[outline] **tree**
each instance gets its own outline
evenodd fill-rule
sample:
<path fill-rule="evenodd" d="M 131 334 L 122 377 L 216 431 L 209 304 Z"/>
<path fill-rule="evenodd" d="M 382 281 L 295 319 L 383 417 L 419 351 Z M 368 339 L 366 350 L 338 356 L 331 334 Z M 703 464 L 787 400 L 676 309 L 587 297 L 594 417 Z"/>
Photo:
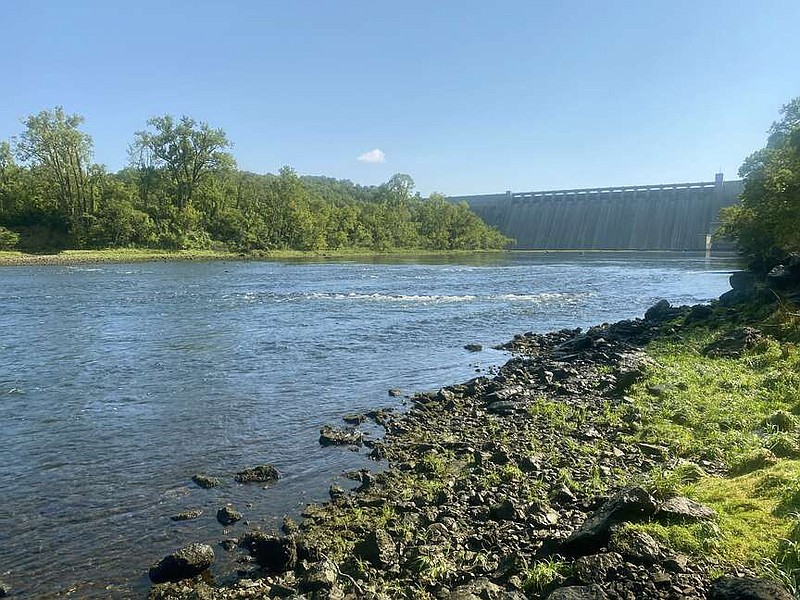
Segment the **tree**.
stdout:
<path fill-rule="evenodd" d="M 735 239 L 740 251 L 748 260 L 752 269 L 759 271 L 767 270 L 787 254 L 793 252 L 800 252 L 800 97 L 781 108 L 782 119 L 772 124 L 766 147 L 756 152 L 746 159 L 739 172 L 744 181 L 741 204 L 724 210 L 722 214 L 723 225 L 721 232 Z"/>
<path fill-rule="evenodd" d="M 92 153 L 92 140 L 89 135 L 79 130 L 79 126 L 84 123 L 84 118 L 78 114 L 67 115 L 62 107 L 57 107 L 52 111 L 43 111 L 24 120 L 25 130 L 16 141 L 15 149 L 18 159 L 41 171 L 48 180 L 56 195 L 60 212 L 71 220 L 74 226 L 79 224 L 83 216 L 92 213 L 94 209 L 92 196 L 88 183 L 88 170 Z"/>
<path fill-rule="evenodd" d="M 192 118 L 183 115 L 178 122 L 170 115 L 150 118 L 146 124 L 153 129 L 136 132 L 134 142 L 130 149 L 131 162 L 144 173 L 150 174 L 153 169 L 165 169 L 172 181 L 175 204 L 180 210 L 189 205 L 199 185 L 208 174 L 214 170 L 232 167 L 234 163 L 232 156 L 224 151 L 232 146 L 223 129 L 213 129 L 205 122 L 199 123 Z"/>

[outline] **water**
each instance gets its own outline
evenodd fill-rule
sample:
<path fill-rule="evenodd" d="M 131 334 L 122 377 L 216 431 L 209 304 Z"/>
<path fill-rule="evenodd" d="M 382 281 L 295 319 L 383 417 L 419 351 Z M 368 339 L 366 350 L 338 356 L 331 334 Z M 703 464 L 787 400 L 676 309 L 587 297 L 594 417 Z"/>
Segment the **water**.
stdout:
<path fill-rule="evenodd" d="M 151 263 L 128 265 L 9 267 L 0 269 L 0 574 L 23 597 L 53 597 L 59 592 L 76 597 L 143 597 L 148 587 L 146 568 L 179 545 L 203 539 L 213 543 L 226 536 L 215 519 L 216 508 L 231 501 L 254 526 L 275 527 L 284 514 L 296 514 L 306 502 L 324 500 L 331 482 L 343 483 L 341 471 L 365 466 L 365 456 L 340 448 L 321 448 L 317 442 L 320 425 L 340 422 L 342 414 L 389 406 L 402 407 L 402 400 L 387 397 L 387 389 L 423 390 L 465 380 L 506 360 L 504 353 L 488 349 L 474 355 L 463 350 L 464 343 L 499 344 L 521 332 L 583 326 L 637 316 L 661 297 L 678 304 L 710 300 L 726 290 L 732 262 L 683 254 L 519 254 L 417 263 L 285 262 Z M 265 462 L 273 463 L 284 477 L 267 489 L 233 483 L 233 472 Z M 202 471 L 224 478 L 221 487 L 204 491 L 190 483 L 191 474 Z M 203 508 L 201 519 L 174 524 L 168 517 L 188 508 Z M 222 549 L 216 547 L 220 572 L 233 566 Z M 247 527 L 241 522 L 230 530 L 234 537 Z"/>

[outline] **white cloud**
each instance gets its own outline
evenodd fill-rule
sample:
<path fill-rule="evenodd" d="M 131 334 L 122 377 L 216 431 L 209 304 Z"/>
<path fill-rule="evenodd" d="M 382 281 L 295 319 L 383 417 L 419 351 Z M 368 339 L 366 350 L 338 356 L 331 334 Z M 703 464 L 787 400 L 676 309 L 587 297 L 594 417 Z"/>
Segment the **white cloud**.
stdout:
<path fill-rule="evenodd" d="M 386 163 L 386 157 L 384 152 L 377 148 L 370 151 L 364 153 L 357 157 L 357 160 L 361 162 L 372 163 Z"/>

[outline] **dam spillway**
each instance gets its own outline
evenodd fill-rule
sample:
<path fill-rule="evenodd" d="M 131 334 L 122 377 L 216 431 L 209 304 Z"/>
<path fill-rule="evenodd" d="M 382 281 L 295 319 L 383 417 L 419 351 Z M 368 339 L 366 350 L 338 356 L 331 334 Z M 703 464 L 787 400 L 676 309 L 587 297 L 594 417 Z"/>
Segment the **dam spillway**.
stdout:
<path fill-rule="evenodd" d="M 704 182 L 526 192 L 508 192 L 497 194 L 451 197 L 450 201 L 467 203 L 470 209 L 485 221 L 516 241 L 513 247 L 519 249 L 619 250 L 651 250 L 704 251 L 710 249 L 714 232 L 718 226 L 720 208 L 737 204 L 742 188 L 742 181 L 724 181 L 722 174 L 717 174 L 714 181 Z M 714 247 L 732 249 L 732 245 L 713 241 Z"/>

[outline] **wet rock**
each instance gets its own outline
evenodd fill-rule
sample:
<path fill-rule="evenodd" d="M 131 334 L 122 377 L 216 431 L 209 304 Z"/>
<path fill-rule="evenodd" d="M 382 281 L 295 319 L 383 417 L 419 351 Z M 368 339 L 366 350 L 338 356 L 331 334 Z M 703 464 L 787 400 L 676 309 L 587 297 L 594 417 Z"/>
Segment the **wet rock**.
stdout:
<path fill-rule="evenodd" d="M 220 483 L 220 479 L 200 473 L 192 476 L 192 481 L 197 485 L 205 489 L 209 489 L 218 486 Z"/>
<path fill-rule="evenodd" d="M 366 419 L 366 414 L 350 414 L 343 416 L 343 421 L 350 425 L 359 425 L 363 423 Z"/>
<path fill-rule="evenodd" d="M 347 491 L 343 488 L 335 483 L 330 485 L 329 491 L 329 495 L 332 500 L 335 500 L 343 497 L 347 495 Z"/>
<path fill-rule="evenodd" d="M 363 435 L 361 431 L 351 428 L 342 429 L 329 426 L 323 426 L 320 431 L 319 443 L 323 446 L 342 445 L 361 446 L 363 443 Z"/>
<path fill-rule="evenodd" d="M 218 522 L 223 525 L 226 526 L 230 525 L 242 519 L 243 514 L 230 507 L 232 506 L 227 505 L 220 508 L 217 512 L 216 517 Z"/>
<path fill-rule="evenodd" d="M 656 510 L 656 504 L 652 497 L 643 489 L 638 486 L 621 491 L 605 503 L 596 511 L 574 532 L 561 544 L 561 552 L 566 555 L 577 556 L 585 555 L 594 553 L 606 544 L 609 538 L 611 525 L 627 521 L 640 521 L 653 515 Z"/>
<path fill-rule="evenodd" d="M 678 496 L 669 499 L 662 503 L 658 508 L 656 518 L 663 521 L 691 521 L 714 520 L 717 514 L 711 509 L 695 501 L 685 497 Z"/>
<path fill-rule="evenodd" d="M 384 568 L 396 563 L 398 559 L 397 549 L 392 537 L 384 530 L 378 529 L 367 534 L 364 540 L 357 544 L 355 548 L 356 555 L 363 559 L 368 561 L 377 567 Z"/>
<path fill-rule="evenodd" d="M 759 578 L 737 577 L 723 577 L 714 582 L 707 596 L 707 600 L 792 600 L 793 596 L 782 586 L 775 582 Z"/>
<path fill-rule="evenodd" d="M 0 581 L 0 598 L 2 598 L 6 597 L 10 595 L 12 591 L 12 587 L 8 584 L 6 582 Z"/>
<path fill-rule="evenodd" d="M 470 352 L 479 352 L 483 350 L 483 346 L 480 344 L 465 344 L 464 349 Z"/>
<path fill-rule="evenodd" d="M 608 596 L 599 585 L 592 585 L 590 586 L 572 586 L 559 588 L 555 590 L 547 596 L 547 600 L 607 600 Z"/>
<path fill-rule="evenodd" d="M 299 531 L 299 527 L 297 523 L 292 518 L 288 516 L 284 516 L 281 527 L 281 531 L 287 535 L 291 535 L 296 533 Z"/>
<path fill-rule="evenodd" d="M 277 481 L 279 478 L 279 474 L 275 467 L 269 464 L 264 464 L 238 472 L 236 474 L 234 479 L 238 482 L 243 483 L 259 482 L 260 483 L 271 483 Z"/>
<path fill-rule="evenodd" d="M 210 567 L 214 560 L 214 552 L 212 547 L 206 544 L 194 543 L 179 550 L 165 557 L 149 570 L 149 577 L 153 583 L 175 582 L 193 577 L 201 573 Z"/>
<path fill-rule="evenodd" d="M 404 394 L 402 390 L 397 388 L 393 388 L 388 390 L 388 395 L 391 397 L 400 397 Z"/>
<path fill-rule="evenodd" d="M 703 355 L 711 357 L 719 357 L 736 358 L 741 357 L 744 352 L 751 349 L 764 339 L 763 334 L 757 329 L 750 327 L 742 327 L 722 335 L 719 338 L 705 346 L 702 351 Z"/>
<path fill-rule="evenodd" d="M 229 552 L 233 551 L 239 544 L 238 539 L 234 538 L 226 538 L 219 542 L 220 547 Z"/>
<path fill-rule="evenodd" d="M 260 531 L 250 531 L 240 539 L 239 545 L 248 550 L 262 567 L 274 573 L 283 573 L 294 568 L 297 562 L 297 546 L 294 536 L 281 537 L 267 534 Z"/>
<path fill-rule="evenodd" d="M 199 509 L 191 509 L 179 513 L 170 517 L 171 520 L 176 522 L 181 521 L 193 520 L 199 517 L 203 514 L 203 510 Z"/>

